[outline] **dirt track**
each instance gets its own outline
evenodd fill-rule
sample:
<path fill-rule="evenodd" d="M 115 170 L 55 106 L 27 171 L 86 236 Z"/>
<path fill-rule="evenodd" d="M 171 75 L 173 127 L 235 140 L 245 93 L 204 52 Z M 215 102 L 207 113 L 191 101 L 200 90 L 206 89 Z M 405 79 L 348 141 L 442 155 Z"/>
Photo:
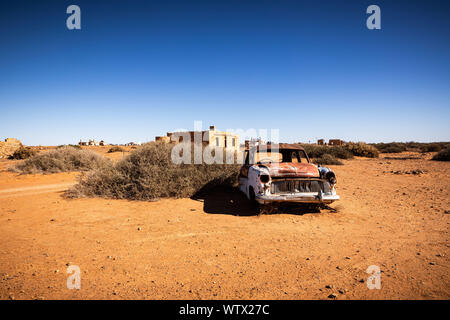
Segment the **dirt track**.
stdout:
<path fill-rule="evenodd" d="M 326 299 L 332 292 L 340 299 L 450 299 L 449 248 L 450 164 L 425 160 L 355 159 L 335 168 L 338 179 L 338 192 L 343 199 L 334 206 L 339 212 L 324 210 L 319 213 L 300 211 L 270 215 L 255 216 L 245 200 L 237 193 L 216 193 L 202 200 L 182 199 L 168 199 L 157 202 L 142 202 L 96 199 L 67 200 L 61 197 L 63 190 L 76 181 L 77 173 L 21 176 L 4 170 L 11 161 L 1 160 L 0 166 L 0 298 L 32 299 L 247 299 Z M 67 290 L 67 263 L 81 267 L 81 290 Z M 377 265 L 382 269 L 380 290 L 368 290 L 365 281 L 369 275 L 364 272 L 371 265 Z M 419 169 L 426 172 L 422 174 L 408 174 L 404 172 Z M 389 171 L 402 171 L 396 174 Z"/>

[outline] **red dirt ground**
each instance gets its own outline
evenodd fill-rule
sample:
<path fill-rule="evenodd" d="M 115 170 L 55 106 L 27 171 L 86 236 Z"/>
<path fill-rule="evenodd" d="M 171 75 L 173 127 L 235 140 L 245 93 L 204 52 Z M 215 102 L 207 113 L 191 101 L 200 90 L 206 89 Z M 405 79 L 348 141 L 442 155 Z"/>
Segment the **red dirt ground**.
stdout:
<path fill-rule="evenodd" d="M 450 164 L 432 161 L 419 154 L 406 154 L 421 159 L 357 159 L 345 161 L 345 165 L 334 167 L 338 178 L 338 192 L 343 200 L 333 205 L 338 211 L 323 210 L 318 213 L 301 211 L 255 216 L 242 195 L 231 193 L 216 193 L 201 201 L 189 199 L 167 199 L 155 202 L 91 199 L 68 200 L 62 197 L 63 191 L 76 181 L 77 172 L 48 175 L 19 175 L 5 170 L 14 161 L 0 159 L 0 299 L 327 299 L 332 292 L 339 299 L 450 299 L 449 253 Z M 81 290 L 70 290 L 66 287 L 67 265 L 79 265 L 81 272 Z M 369 290 L 365 282 L 368 277 L 366 270 L 371 264 L 381 267 L 381 290 Z M 426 172 L 416 175 L 404 172 L 418 169 Z M 389 171 L 402 171 L 396 175 Z M 405 154 L 388 156 L 401 157 Z"/>

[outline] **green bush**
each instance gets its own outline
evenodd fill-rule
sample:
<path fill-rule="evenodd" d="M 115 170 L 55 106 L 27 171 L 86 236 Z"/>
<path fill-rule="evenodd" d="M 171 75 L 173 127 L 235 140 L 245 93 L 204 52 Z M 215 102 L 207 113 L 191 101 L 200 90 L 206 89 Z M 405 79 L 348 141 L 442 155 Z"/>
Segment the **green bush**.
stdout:
<path fill-rule="evenodd" d="M 345 148 L 355 156 L 365 157 L 372 158 L 378 158 L 379 154 L 379 153 L 378 149 L 371 145 L 369 145 L 363 142 L 359 142 L 355 143 L 350 142 L 345 145 Z"/>
<path fill-rule="evenodd" d="M 342 165 L 344 164 L 333 156 L 329 154 L 323 154 L 320 158 L 316 158 L 313 162 L 317 164 L 324 165 Z"/>
<path fill-rule="evenodd" d="M 72 171 L 83 171 L 92 169 L 102 167 L 108 164 L 109 160 L 102 156 L 90 150 L 82 150 L 66 146 L 58 149 L 48 151 L 32 156 L 16 166 L 15 169 L 20 172 L 28 174 L 35 173 L 52 173 Z"/>
<path fill-rule="evenodd" d="M 207 191 L 217 186 L 230 186 L 236 184 L 240 166 L 236 164 L 173 164 L 171 157 L 172 145 L 161 143 L 149 143 L 137 149 L 127 156 L 116 163 L 89 172 L 80 178 L 79 182 L 65 194 L 69 197 L 98 197 L 150 201 L 165 197 L 173 197 L 177 198 L 190 197 L 202 191 Z"/>
<path fill-rule="evenodd" d="M 441 161 L 450 161 L 450 148 L 447 148 L 439 152 L 435 155 L 433 156 L 432 160 Z"/>
<path fill-rule="evenodd" d="M 108 151 L 108 153 L 120 152 L 124 152 L 125 150 L 119 146 L 115 146 L 111 147 Z"/>
<path fill-rule="evenodd" d="M 14 153 L 8 158 L 18 160 L 27 159 L 35 155 L 38 152 L 28 147 L 21 146 L 21 147 L 14 151 Z"/>

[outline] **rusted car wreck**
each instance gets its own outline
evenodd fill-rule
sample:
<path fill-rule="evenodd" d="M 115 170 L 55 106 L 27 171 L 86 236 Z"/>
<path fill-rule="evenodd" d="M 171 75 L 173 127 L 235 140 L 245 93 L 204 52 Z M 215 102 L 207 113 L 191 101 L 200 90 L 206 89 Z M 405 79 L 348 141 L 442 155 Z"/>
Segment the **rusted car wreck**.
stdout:
<path fill-rule="evenodd" d="M 240 171 L 239 178 L 239 189 L 253 202 L 259 204 L 261 209 L 265 209 L 287 203 L 307 204 L 317 206 L 328 204 L 340 199 L 335 190 L 336 180 L 335 174 L 331 169 L 313 164 L 304 149 L 299 144 L 272 144 L 255 146 L 248 148 L 245 152 L 245 162 Z"/>

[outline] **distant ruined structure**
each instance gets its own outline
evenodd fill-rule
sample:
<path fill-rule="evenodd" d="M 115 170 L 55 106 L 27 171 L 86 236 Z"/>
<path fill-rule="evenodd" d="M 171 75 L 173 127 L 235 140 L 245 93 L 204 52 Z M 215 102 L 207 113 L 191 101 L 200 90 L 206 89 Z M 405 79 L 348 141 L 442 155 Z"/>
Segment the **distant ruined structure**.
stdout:
<path fill-rule="evenodd" d="M 328 145 L 333 146 L 340 146 L 345 144 L 345 141 L 344 141 L 340 139 L 329 139 Z M 317 141 L 317 145 L 327 145 L 327 144 L 324 139 L 318 139 Z"/>
<path fill-rule="evenodd" d="M 343 140 L 339 139 L 330 139 L 329 141 L 329 145 L 334 146 L 338 146 L 343 145 L 346 143 Z"/>
<path fill-rule="evenodd" d="M 81 140 L 81 138 L 78 144 L 78 145 L 83 146 L 104 146 L 105 144 L 104 140 L 99 141 L 99 142 L 94 139 L 89 139 L 89 141 L 87 142 Z"/>
<path fill-rule="evenodd" d="M 155 137 L 155 142 L 174 143 L 179 143 L 183 142 L 183 137 L 189 137 L 191 142 L 194 142 L 195 133 L 201 133 L 202 143 L 208 145 L 220 147 L 228 149 L 232 149 L 239 150 L 239 135 L 228 132 L 222 131 L 217 131 L 215 126 L 210 126 L 208 130 L 204 131 L 168 132 L 166 136 L 159 136 Z"/>
<path fill-rule="evenodd" d="M 20 140 L 13 138 L 8 138 L 3 141 L 0 141 L 0 158 L 6 158 L 13 154 L 14 152 L 22 146 L 22 144 Z"/>

